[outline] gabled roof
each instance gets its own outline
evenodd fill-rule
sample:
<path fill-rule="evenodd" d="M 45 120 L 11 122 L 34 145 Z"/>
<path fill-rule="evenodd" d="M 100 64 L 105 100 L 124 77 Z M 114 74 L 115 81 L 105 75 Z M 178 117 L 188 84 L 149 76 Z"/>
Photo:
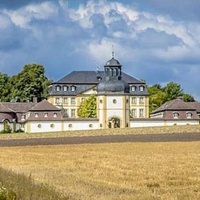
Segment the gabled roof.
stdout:
<path fill-rule="evenodd" d="M 35 103 L 35 107 L 34 105 L 30 110 L 31 111 L 60 111 L 60 109 L 54 106 L 46 100 L 44 100 L 36 104 Z"/>
<path fill-rule="evenodd" d="M 195 111 L 196 109 L 189 104 L 187 103 L 189 102 L 184 102 L 183 100 L 179 99 L 176 99 L 169 101 L 165 103 L 160 107 L 151 113 L 155 113 L 168 110 L 173 110 L 175 111 L 182 110 Z"/>
<path fill-rule="evenodd" d="M 71 73 L 65 76 L 59 80 L 53 83 L 54 84 L 97 84 L 100 82 L 105 80 L 105 76 L 104 71 L 72 71 Z M 126 73 L 122 73 L 122 80 L 128 83 L 142 83 L 140 84 L 144 83 L 140 81 L 131 76 L 127 75 Z"/>

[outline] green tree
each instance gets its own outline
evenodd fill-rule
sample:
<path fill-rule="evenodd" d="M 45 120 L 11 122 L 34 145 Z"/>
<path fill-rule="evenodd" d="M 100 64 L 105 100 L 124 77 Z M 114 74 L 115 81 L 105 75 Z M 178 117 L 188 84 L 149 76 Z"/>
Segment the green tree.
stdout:
<path fill-rule="evenodd" d="M 82 102 L 78 109 L 78 116 L 84 118 L 96 118 L 96 111 L 97 107 L 96 104 L 97 106 L 96 101 L 96 95 L 91 95 L 89 98 Z"/>
<path fill-rule="evenodd" d="M 0 95 L 1 93 L 0 97 L 0 101 L 5 102 L 3 101 L 8 101 L 9 99 L 9 97 L 8 97 L 10 93 L 10 88 L 8 86 L 9 76 L 6 74 L 4 74 L 0 73 Z"/>
<path fill-rule="evenodd" d="M 186 102 L 194 102 L 195 100 L 193 96 L 189 94 L 183 94 L 183 100 Z"/>
<path fill-rule="evenodd" d="M 14 101 L 18 101 L 22 102 L 26 101 L 30 101 L 34 98 L 32 97 L 37 97 L 39 100 L 43 98 L 46 98 L 47 94 L 47 89 L 50 83 L 50 82 L 46 76 L 45 78 L 44 72 L 45 74 L 45 70 L 43 66 L 39 64 L 28 64 L 24 66 L 22 70 L 17 76 L 13 76 L 10 81 L 10 82 L 13 86 L 11 93 L 11 97 L 10 98 Z"/>
<path fill-rule="evenodd" d="M 180 85 L 176 83 L 172 82 L 168 83 L 163 89 L 163 90 L 166 94 L 166 97 L 165 102 L 168 101 L 175 99 L 178 97 L 180 97 L 184 95 L 184 94 L 183 90 L 182 90 Z"/>
<path fill-rule="evenodd" d="M 167 93 L 163 92 L 162 87 L 158 84 L 156 84 L 150 87 L 148 86 L 147 88 L 150 95 L 149 98 L 149 109 L 150 113 L 154 110 L 161 106 L 165 101 L 166 97 L 166 94 Z"/>

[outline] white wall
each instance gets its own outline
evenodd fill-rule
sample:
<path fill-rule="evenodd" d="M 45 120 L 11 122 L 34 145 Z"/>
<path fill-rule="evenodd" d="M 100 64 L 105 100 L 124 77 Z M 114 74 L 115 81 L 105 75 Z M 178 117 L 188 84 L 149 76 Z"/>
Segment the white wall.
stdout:
<path fill-rule="evenodd" d="M 199 125 L 199 120 L 150 120 L 152 119 L 145 120 L 147 119 L 143 120 L 142 119 L 140 120 L 134 120 L 130 121 L 130 126 L 131 128 L 136 127 L 150 127 L 165 126 L 182 125 Z"/>
<path fill-rule="evenodd" d="M 44 122 L 38 121 L 34 121 L 30 123 L 30 132 L 34 133 L 49 132 L 53 132 L 62 131 L 62 122 L 60 121 L 50 121 Z M 25 130 L 26 131 L 27 131 L 26 127 Z"/>
<path fill-rule="evenodd" d="M 91 121 L 87 119 L 88 120 L 80 120 L 74 121 L 76 120 L 70 121 L 58 121 L 52 122 L 54 121 L 48 122 L 35 122 L 35 121 L 30 123 L 30 132 L 34 133 L 51 132 L 67 131 L 76 130 L 90 130 L 101 129 L 100 125 L 100 121 L 96 120 L 91 120 Z M 199 120 L 164 120 L 140 119 L 138 120 L 131 120 L 130 123 L 130 128 L 137 127 L 153 127 L 164 126 L 183 125 L 199 125 Z M 27 127 L 25 125 L 25 131 L 27 131 Z M 41 127 L 37 127 L 40 123 Z M 51 124 L 55 125 L 53 126 L 55 127 L 51 127 Z M 2 124 L 0 124 L 0 129 L 2 126 Z"/>
<path fill-rule="evenodd" d="M 64 124 L 64 131 L 71 130 L 87 130 L 100 129 L 99 122 L 100 121 L 87 121 L 89 120 L 85 121 L 84 120 L 82 121 L 65 121 Z"/>

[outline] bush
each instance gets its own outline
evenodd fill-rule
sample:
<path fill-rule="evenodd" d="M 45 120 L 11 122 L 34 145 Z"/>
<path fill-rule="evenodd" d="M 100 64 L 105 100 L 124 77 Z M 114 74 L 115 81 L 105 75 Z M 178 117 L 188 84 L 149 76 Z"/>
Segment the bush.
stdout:
<path fill-rule="evenodd" d="M 20 128 L 21 129 L 16 130 L 16 133 L 24 133 L 24 130 Z"/>
<path fill-rule="evenodd" d="M 11 127 L 10 127 L 9 123 L 5 123 L 4 129 L 1 131 L 0 132 L 1 133 L 11 133 L 12 131 Z"/>

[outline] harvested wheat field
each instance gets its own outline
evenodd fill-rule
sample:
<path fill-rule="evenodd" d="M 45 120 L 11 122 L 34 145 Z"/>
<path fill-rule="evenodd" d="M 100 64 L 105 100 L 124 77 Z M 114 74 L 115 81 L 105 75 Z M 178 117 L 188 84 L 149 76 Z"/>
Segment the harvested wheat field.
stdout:
<path fill-rule="evenodd" d="M 167 142 L 165 143 L 126 143 L 104 144 L 89 144 L 69 145 L 21 147 L 0 147 L 1 151 L 0 164 L 3 168 L 7 168 L 15 172 L 24 174 L 33 178 L 38 182 L 42 182 L 54 187 L 60 192 L 71 198 L 68 199 L 91 200 L 118 200 L 122 199 L 131 200 L 138 199 L 146 200 L 157 199 L 171 200 L 178 199 L 182 200 L 195 199 L 200 199 L 200 142 Z"/>

